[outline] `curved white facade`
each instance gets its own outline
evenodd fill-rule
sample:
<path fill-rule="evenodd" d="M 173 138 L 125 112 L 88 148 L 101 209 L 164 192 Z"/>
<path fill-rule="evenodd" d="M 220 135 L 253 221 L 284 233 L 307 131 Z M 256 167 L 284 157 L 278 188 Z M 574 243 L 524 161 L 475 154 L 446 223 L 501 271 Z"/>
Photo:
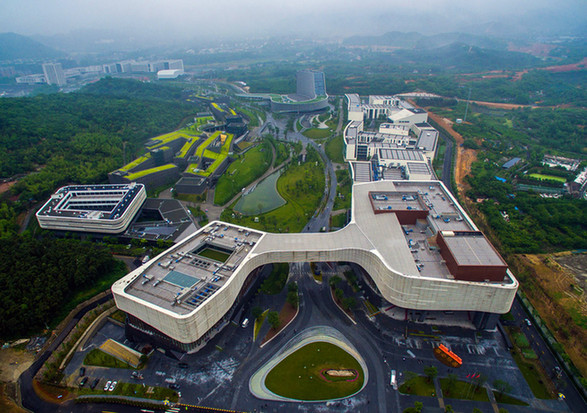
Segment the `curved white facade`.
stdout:
<path fill-rule="evenodd" d="M 238 296 L 249 274 L 258 267 L 266 264 L 284 262 L 353 262 L 364 268 L 369 274 L 384 298 L 391 303 L 404 308 L 424 310 L 477 311 L 493 313 L 506 313 L 510 308 L 519 284 L 509 271 L 502 282 L 478 282 L 458 280 L 446 275 L 423 275 L 404 236 L 402 227 L 394 213 L 374 214 L 368 201 L 371 191 L 398 191 L 393 182 L 381 181 L 354 185 L 353 190 L 353 220 L 342 230 L 330 233 L 290 234 L 272 234 L 250 229 L 261 236 L 234 270 L 232 274 L 218 290 L 192 311 L 183 314 L 132 294 L 132 286 L 139 277 L 171 253 L 179 251 L 208 229 L 217 226 L 219 222 L 213 222 L 147 264 L 135 270 L 114 284 L 112 290 L 118 308 L 134 316 L 173 339 L 183 343 L 192 343 L 198 340 L 216 324 L 230 310 Z M 469 227 L 476 229 L 454 198 L 450 198 L 451 205 L 455 204 Z M 441 182 L 433 181 L 434 186 L 444 189 L 443 196 L 450 196 Z"/>

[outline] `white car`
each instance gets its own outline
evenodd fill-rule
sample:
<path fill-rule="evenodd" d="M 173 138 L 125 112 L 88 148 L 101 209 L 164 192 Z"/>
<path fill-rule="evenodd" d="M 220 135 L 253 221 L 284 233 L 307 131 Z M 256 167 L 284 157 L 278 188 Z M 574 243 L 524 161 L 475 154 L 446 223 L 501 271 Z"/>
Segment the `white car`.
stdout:
<path fill-rule="evenodd" d="M 109 389 L 110 392 L 112 392 L 115 388 L 117 384 L 117 381 L 113 381 L 110 386 Z"/>
<path fill-rule="evenodd" d="M 112 382 L 111 381 L 107 381 L 106 385 L 105 383 L 104 391 L 108 391 Z"/>

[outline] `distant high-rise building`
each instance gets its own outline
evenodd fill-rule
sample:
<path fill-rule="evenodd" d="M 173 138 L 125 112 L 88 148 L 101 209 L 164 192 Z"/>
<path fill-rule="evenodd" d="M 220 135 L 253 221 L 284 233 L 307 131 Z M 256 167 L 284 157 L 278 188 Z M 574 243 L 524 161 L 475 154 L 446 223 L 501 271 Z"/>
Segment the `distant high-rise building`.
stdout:
<path fill-rule="evenodd" d="M 170 70 L 175 69 L 181 70 L 182 72 L 184 71 L 184 67 L 183 60 L 181 59 L 178 59 L 174 60 L 170 60 L 166 63 L 168 63 L 168 67 L 165 68 Z"/>
<path fill-rule="evenodd" d="M 326 94 L 325 77 L 323 72 L 312 71 L 306 70 L 308 71 L 300 71 L 296 73 L 297 85 L 297 95 L 302 96 L 310 100 L 315 98 L 318 96 L 325 96 Z"/>
<path fill-rule="evenodd" d="M 60 63 L 48 63 L 42 65 L 45 77 L 48 84 L 62 86 L 66 84 L 66 80 L 64 72 Z"/>

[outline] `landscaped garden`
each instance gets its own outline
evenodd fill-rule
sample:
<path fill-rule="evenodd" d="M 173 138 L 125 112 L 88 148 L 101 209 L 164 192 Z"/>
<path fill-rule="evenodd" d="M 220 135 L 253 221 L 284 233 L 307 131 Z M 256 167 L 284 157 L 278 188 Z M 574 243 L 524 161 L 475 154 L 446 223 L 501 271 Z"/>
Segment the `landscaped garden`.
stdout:
<path fill-rule="evenodd" d="M 96 348 L 88 353 L 85 357 L 83 363 L 86 365 L 98 366 L 102 367 L 115 368 L 119 368 L 132 369 L 133 367 L 128 364 L 123 362 L 112 356 Z"/>
<path fill-rule="evenodd" d="M 333 344 L 325 342 L 315 342 L 306 345 L 289 355 L 272 369 L 268 374 L 265 380 L 266 388 L 280 396 L 300 400 L 326 400 L 347 397 L 361 390 L 364 382 L 364 372 L 358 361 L 343 349 Z"/>
<path fill-rule="evenodd" d="M 310 128 L 302 132 L 303 135 L 311 139 L 324 139 L 330 137 L 331 133 L 333 132 L 329 129 Z"/>
<path fill-rule="evenodd" d="M 310 148 L 305 163 L 299 165 L 295 164 L 290 164 L 285 167 L 284 171 L 277 181 L 277 188 L 279 193 L 288 203 L 276 209 L 258 216 L 244 216 L 234 211 L 234 204 L 227 208 L 221 213 L 221 220 L 235 223 L 257 229 L 274 232 L 300 232 L 314 213 L 318 209 L 324 193 L 325 182 L 323 164 L 317 152 Z"/>
<path fill-rule="evenodd" d="M 245 187 L 265 173 L 271 164 L 272 152 L 269 143 L 264 143 L 248 150 L 241 158 L 234 161 L 223 175 L 219 179 L 215 189 L 214 203 L 218 205 L 223 205 L 240 192 Z"/>

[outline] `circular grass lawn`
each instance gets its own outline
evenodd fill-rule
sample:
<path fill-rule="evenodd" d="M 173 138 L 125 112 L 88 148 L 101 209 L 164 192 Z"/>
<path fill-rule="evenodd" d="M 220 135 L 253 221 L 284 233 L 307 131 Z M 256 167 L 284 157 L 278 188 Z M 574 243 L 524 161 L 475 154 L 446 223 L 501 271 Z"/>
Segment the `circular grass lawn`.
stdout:
<path fill-rule="evenodd" d="M 344 350 L 333 344 L 325 342 L 314 342 L 304 346 L 288 356 L 272 369 L 267 375 L 265 381 L 266 388 L 277 395 L 288 398 L 308 401 L 338 399 L 353 395 L 362 389 L 364 381 L 364 373 L 358 361 Z M 340 371 L 340 376 L 334 375 L 332 371 L 328 375 L 329 370 Z"/>

